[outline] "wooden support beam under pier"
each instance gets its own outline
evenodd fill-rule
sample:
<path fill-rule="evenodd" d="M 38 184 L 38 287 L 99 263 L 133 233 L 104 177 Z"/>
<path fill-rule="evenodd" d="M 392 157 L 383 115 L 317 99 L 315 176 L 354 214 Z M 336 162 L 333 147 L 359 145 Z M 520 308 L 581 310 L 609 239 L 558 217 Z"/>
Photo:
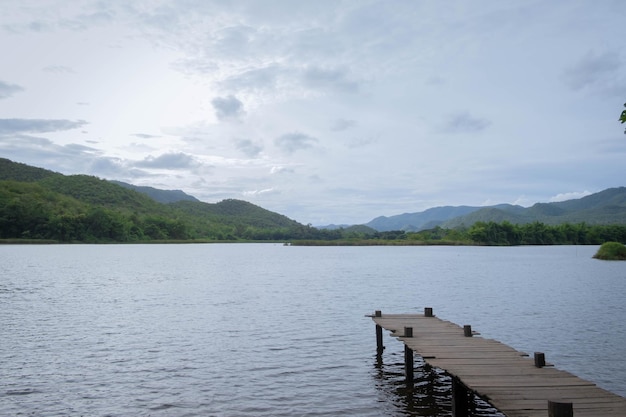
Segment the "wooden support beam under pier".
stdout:
<path fill-rule="evenodd" d="M 442 369 L 451 375 L 456 384 L 455 391 L 460 393 L 455 400 L 453 410 L 457 416 L 467 415 L 462 405 L 467 394 L 465 388 L 480 395 L 508 417 L 626 417 L 626 398 L 616 395 L 572 374 L 546 365 L 544 353 L 535 352 L 534 360 L 527 355 L 497 341 L 480 337 L 467 325 L 462 327 L 434 316 L 431 308 L 425 308 L 425 314 L 383 314 L 378 310 L 372 317 L 376 325 L 391 332 L 393 336 L 403 342 L 406 350 L 419 355 L 430 365 Z M 377 333 L 377 352 L 382 355 L 382 338 Z M 407 379 L 412 376 L 412 370 L 407 369 Z"/>

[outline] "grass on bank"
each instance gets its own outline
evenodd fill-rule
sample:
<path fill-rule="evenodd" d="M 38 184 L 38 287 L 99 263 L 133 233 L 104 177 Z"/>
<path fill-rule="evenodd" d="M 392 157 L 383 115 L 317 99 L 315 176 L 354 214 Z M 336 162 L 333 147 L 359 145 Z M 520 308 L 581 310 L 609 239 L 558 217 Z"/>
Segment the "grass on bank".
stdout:
<path fill-rule="evenodd" d="M 624 244 L 617 242 L 604 242 L 593 257 L 594 258 L 604 260 L 626 260 L 626 247 Z"/>

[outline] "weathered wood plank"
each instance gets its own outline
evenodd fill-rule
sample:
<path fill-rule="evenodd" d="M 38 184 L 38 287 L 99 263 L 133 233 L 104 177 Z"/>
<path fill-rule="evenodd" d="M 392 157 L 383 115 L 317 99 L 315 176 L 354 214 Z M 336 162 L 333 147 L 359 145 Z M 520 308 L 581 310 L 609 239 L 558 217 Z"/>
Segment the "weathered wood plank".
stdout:
<path fill-rule="evenodd" d="M 465 386 L 487 399 L 491 404 L 509 417 L 548 417 L 548 401 L 568 402 L 573 404 L 575 417 L 626 417 L 626 399 L 596 386 L 591 382 L 550 366 L 538 368 L 528 355 L 498 341 L 479 337 L 476 333 L 471 337 L 465 337 L 463 327 L 435 317 L 426 317 L 420 314 L 382 314 L 381 317 L 373 317 L 374 321 L 424 359 L 429 365 L 440 368 L 461 380 Z M 412 327 L 413 337 L 404 337 L 404 327 Z"/>

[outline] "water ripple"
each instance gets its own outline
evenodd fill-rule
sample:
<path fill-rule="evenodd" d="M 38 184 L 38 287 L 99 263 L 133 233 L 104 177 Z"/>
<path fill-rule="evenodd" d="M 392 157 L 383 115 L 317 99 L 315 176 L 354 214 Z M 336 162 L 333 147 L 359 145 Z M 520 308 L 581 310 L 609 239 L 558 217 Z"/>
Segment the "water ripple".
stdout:
<path fill-rule="evenodd" d="M 0 285 L 0 371 L 0 415 L 75 416 L 337 416 L 450 416 L 450 379 L 445 373 L 416 364 L 414 388 L 406 389 L 401 342 L 391 341 L 379 363 L 375 355 L 374 325 L 362 315 L 376 308 L 396 312 L 410 312 L 428 305 L 436 307 L 438 316 L 457 322 L 469 320 L 480 332 L 531 352 L 540 344 L 551 358 L 613 389 L 626 394 L 626 387 L 613 376 L 626 374 L 615 359 L 626 339 L 622 325 L 626 312 L 620 295 L 626 292 L 624 272 L 603 264 L 571 257 L 556 249 L 552 258 L 525 248 L 509 252 L 478 248 L 305 248 L 268 245 L 52 245 L 48 246 L 0 246 L 3 275 Z M 498 416 L 488 404 L 476 398 L 478 416 Z M 514 292 L 519 296 L 516 302 L 501 303 L 502 295 Z M 601 356 L 591 369 L 586 364 L 589 351 Z M 604 316 L 605 329 L 587 321 L 589 317 Z M 569 267 L 566 284 L 556 274 Z M 551 345 L 545 346 L 545 331 L 551 332 Z M 554 322 L 563 319 L 563 331 L 554 328 Z M 604 287 L 594 284 L 599 276 L 606 281 Z M 548 295 L 557 289 L 562 301 Z M 545 290 L 536 298 L 538 284 Z M 585 331 L 569 332 L 573 325 Z M 517 331 L 510 332 L 512 319 Z"/>

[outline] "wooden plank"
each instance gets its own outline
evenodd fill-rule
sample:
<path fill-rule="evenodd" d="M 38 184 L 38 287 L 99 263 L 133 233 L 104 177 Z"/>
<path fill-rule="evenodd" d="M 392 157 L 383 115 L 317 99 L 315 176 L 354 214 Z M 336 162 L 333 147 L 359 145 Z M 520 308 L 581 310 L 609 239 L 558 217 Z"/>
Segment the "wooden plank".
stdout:
<path fill-rule="evenodd" d="M 466 337 L 462 327 L 435 317 L 426 317 L 420 314 L 385 314 L 380 317 L 373 317 L 375 322 L 423 358 L 427 364 L 442 369 L 461 380 L 463 384 L 486 399 L 495 407 L 509 417 L 548 417 L 548 400 L 573 403 L 575 417 L 626 417 L 626 399 L 596 386 L 592 383 L 569 373 L 552 367 L 536 367 L 534 361 L 528 355 L 498 341 L 483 338 L 476 334 L 472 337 Z M 412 327 L 413 337 L 404 337 L 404 327 Z"/>

